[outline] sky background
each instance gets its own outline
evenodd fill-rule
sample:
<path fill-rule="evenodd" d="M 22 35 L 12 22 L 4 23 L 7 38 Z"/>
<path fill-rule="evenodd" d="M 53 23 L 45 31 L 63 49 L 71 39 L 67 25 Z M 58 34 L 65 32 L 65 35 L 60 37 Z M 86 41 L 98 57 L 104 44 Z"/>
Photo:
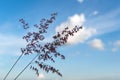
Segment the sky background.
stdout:
<path fill-rule="evenodd" d="M 51 13 L 55 12 L 59 13 L 58 14 L 55 21 L 49 27 L 45 42 L 53 40 L 52 39 L 52 35 L 53 35 L 57 32 L 59 32 L 65 28 L 65 25 L 69 25 L 70 30 L 72 28 L 76 25 L 80 25 L 78 26 L 84 25 L 83 29 L 76 33 L 74 37 L 69 37 L 67 45 L 58 48 L 58 51 L 66 56 L 66 60 L 56 59 L 56 64 L 50 63 L 48 63 L 59 69 L 63 75 L 63 77 L 59 77 L 58 75 L 50 73 L 48 74 L 41 70 L 40 75 L 38 78 L 33 71 L 28 68 L 18 79 L 19 80 L 120 80 L 120 25 L 120 0 L 0 0 L 0 80 L 2 80 L 13 64 L 18 57 L 21 53 L 20 48 L 25 46 L 25 43 L 23 39 L 22 41 L 22 37 L 27 31 L 23 30 L 22 26 L 19 22 L 19 18 L 23 18 L 30 24 L 31 28 L 35 23 L 39 24 L 40 19 L 43 18 L 49 18 Z M 22 58 L 7 78 L 6 80 L 12 80 L 34 56 L 35 55 L 31 55 L 27 56 L 23 56 Z"/>

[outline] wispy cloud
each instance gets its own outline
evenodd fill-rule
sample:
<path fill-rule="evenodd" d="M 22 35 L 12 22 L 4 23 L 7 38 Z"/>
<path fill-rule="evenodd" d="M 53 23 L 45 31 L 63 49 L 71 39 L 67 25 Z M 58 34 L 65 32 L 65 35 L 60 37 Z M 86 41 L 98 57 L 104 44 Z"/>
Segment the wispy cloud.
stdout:
<path fill-rule="evenodd" d="M 78 0 L 78 2 L 83 3 L 84 0 Z"/>
<path fill-rule="evenodd" d="M 20 54 L 20 48 L 24 46 L 25 42 L 26 41 L 22 40 L 22 38 L 18 36 L 10 35 L 8 35 L 0 34 L 0 54 L 16 54 L 16 56 L 19 52 Z"/>
<path fill-rule="evenodd" d="M 91 27 L 96 29 L 97 30 L 97 34 L 95 35 L 100 35 L 106 33 L 112 32 L 116 30 L 120 29 L 120 25 L 119 27 L 120 23 L 120 19 L 119 15 L 120 13 L 120 9 L 115 9 L 117 10 L 114 10 L 103 15 L 99 15 L 99 16 L 92 19 L 91 18 L 86 20 L 88 21 L 84 24 L 88 27 Z"/>
<path fill-rule="evenodd" d="M 114 47 L 112 49 L 113 52 L 115 52 L 119 50 L 120 48 L 120 40 L 118 40 L 114 42 L 113 45 Z"/>
<path fill-rule="evenodd" d="M 103 40 L 97 39 L 93 39 L 92 41 L 88 42 L 89 45 L 94 48 L 100 50 L 104 50 L 104 45 L 102 41 Z"/>
<path fill-rule="evenodd" d="M 70 53 L 66 56 L 72 58 L 80 55 L 81 53 L 78 51 L 74 51 L 74 53 Z"/>
<path fill-rule="evenodd" d="M 94 16 L 99 14 L 99 12 L 97 11 L 95 11 L 91 13 L 90 16 Z"/>

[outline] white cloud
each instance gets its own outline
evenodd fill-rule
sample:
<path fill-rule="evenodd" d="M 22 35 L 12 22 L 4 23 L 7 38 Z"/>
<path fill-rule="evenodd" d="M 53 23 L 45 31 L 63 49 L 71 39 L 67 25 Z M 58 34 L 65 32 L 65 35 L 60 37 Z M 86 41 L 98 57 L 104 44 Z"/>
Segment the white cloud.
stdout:
<path fill-rule="evenodd" d="M 83 3 L 84 0 L 78 0 L 78 2 Z"/>
<path fill-rule="evenodd" d="M 113 45 L 114 47 L 112 49 L 113 52 L 115 52 L 119 50 L 120 48 L 120 40 L 118 40 L 114 42 Z"/>
<path fill-rule="evenodd" d="M 80 25 L 84 24 L 85 20 L 85 15 L 84 14 L 80 14 L 79 16 L 79 14 L 75 14 L 74 16 L 69 17 L 69 21 L 71 24 L 72 25 Z"/>
<path fill-rule="evenodd" d="M 104 46 L 103 42 L 99 39 L 95 39 L 87 43 L 90 45 L 90 46 L 96 49 L 100 50 L 104 50 Z"/>
<path fill-rule="evenodd" d="M 82 30 L 77 33 L 73 36 L 70 36 L 68 39 L 68 44 L 73 44 L 82 43 L 86 41 L 88 39 L 94 35 L 95 32 L 96 34 L 96 30 L 92 28 L 83 28 Z"/>
<path fill-rule="evenodd" d="M 84 27 L 83 29 L 74 34 L 74 36 L 70 36 L 68 39 L 67 45 L 68 44 L 73 44 L 82 43 L 91 37 L 92 37 L 93 34 L 96 33 L 96 29 L 92 28 L 88 28 Z M 70 30 L 75 26 L 77 25 L 80 26 L 84 24 L 86 20 L 85 21 L 85 17 L 84 14 L 79 14 L 81 15 L 78 14 L 76 14 L 68 18 L 68 20 L 64 22 L 60 25 L 56 27 L 56 32 L 60 32 L 67 26 L 68 26 Z"/>
<path fill-rule="evenodd" d="M 44 74 L 40 73 L 38 77 L 39 79 L 43 79 L 45 77 Z"/>
<path fill-rule="evenodd" d="M 67 26 L 69 26 L 69 29 L 71 29 L 76 25 L 83 25 L 85 21 L 85 17 L 84 14 L 79 14 L 81 15 L 78 14 L 76 14 L 68 18 L 68 20 L 64 22 L 60 25 L 56 27 L 56 32 L 60 31 L 58 32 L 60 32 Z"/>

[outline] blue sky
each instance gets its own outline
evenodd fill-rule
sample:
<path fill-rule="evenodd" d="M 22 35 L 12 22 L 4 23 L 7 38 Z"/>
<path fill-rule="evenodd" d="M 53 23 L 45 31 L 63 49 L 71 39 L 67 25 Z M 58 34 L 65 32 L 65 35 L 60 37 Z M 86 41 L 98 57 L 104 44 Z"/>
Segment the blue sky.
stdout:
<path fill-rule="evenodd" d="M 64 25 L 69 25 L 70 29 L 76 25 L 83 25 L 84 27 L 82 30 L 75 34 L 75 36 L 68 39 L 68 44 L 59 48 L 57 50 L 66 56 L 66 60 L 64 60 L 56 59 L 56 63 L 54 64 L 50 63 L 57 68 L 62 72 L 63 76 L 62 78 L 56 75 L 51 73 L 47 74 L 43 71 L 41 69 L 41 75 L 42 76 L 38 77 L 34 74 L 34 72 L 28 69 L 17 79 L 20 80 L 28 80 L 26 79 L 33 80 L 120 80 L 120 25 L 120 15 L 119 17 L 120 11 L 120 0 L 59 0 L 61 1 L 55 0 L 4 0 L 0 0 L 0 76 L 1 74 L 0 79 L 2 79 L 20 54 L 21 54 L 20 49 L 20 48 L 25 46 L 25 43 L 23 39 L 22 41 L 22 36 L 27 32 L 22 29 L 22 25 L 18 22 L 20 18 L 24 18 L 31 26 L 39 22 L 41 18 L 49 18 L 51 13 L 55 12 L 59 12 L 56 21 L 52 24 L 51 24 L 48 30 L 48 35 L 46 35 L 46 39 L 45 42 L 47 41 L 51 41 L 51 36 L 55 34 L 55 33 L 64 29 Z M 8 77 L 7 80 L 12 80 L 17 74 L 34 55 L 29 55 L 31 56 L 23 56 L 22 58 Z"/>

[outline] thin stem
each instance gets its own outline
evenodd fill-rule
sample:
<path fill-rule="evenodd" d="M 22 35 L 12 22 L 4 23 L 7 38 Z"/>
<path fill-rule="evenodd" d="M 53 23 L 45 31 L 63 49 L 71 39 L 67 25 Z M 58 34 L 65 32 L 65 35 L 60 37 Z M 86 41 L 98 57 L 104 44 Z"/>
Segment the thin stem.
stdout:
<path fill-rule="evenodd" d="M 20 59 L 22 57 L 23 53 L 18 57 L 18 58 L 11 68 L 6 75 L 3 80 L 7 80 L 6 79 L 14 67 Z"/>
<path fill-rule="evenodd" d="M 29 65 L 25 65 L 27 66 L 16 76 L 14 80 L 18 80 L 17 79 L 27 68 L 39 55 L 38 53 L 28 64 Z"/>

